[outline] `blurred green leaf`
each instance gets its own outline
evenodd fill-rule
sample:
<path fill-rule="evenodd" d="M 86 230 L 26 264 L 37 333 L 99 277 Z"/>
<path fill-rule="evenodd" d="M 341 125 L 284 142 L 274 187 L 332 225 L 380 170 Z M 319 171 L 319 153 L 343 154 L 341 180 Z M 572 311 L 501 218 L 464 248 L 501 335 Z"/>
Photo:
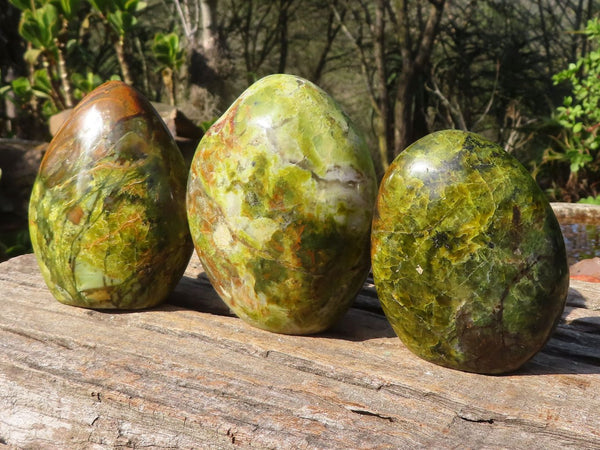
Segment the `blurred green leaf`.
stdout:
<path fill-rule="evenodd" d="M 103 15 L 106 16 L 112 11 L 116 9 L 114 5 L 114 1 L 112 0 L 88 0 L 92 7 Z"/>
<path fill-rule="evenodd" d="M 137 19 L 133 15 L 128 12 L 120 10 L 115 11 L 115 12 L 108 14 L 107 20 L 111 25 L 116 32 L 121 36 L 125 35 L 129 31 L 136 25 Z"/>
<path fill-rule="evenodd" d="M 170 33 L 166 34 L 162 33 L 157 33 L 154 38 L 152 46 L 152 51 L 155 58 L 163 67 L 168 67 L 174 70 L 178 69 L 184 61 L 184 52 L 180 47 L 180 43 L 178 35 L 174 33 Z"/>
<path fill-rule="evenodd" d="M 88 71 L 85 76 L 80 73 L 74 73 L 71 78 L 72 83 L 75 89 L 74 93 L 76 98 L 80 99 L 97 87 L 103 82 L 102 78 L 98 75 Z"/>
<path fill-rule="evenodd" d="M 33 80 L 33 84 L 32 88 L 35 90 L 35 94 L 40 97 L 47 98 L 51 98 L 52 88 L 52 84 L 47 69 L 40 69 L 34 72 Z"/>
<path fill-rule="evenodd" d="M 75 16 L 78 11 L 81 4 L 81 0 L 59 0 L 58 2 L 63 13 L 65 17 L 69 20 Z"/>
<path fill-rule="evenodd" d="M 31 85 L 29 81 L 26 77 L 19 77 L 11 82 L 11 86 L 13 91 L 18 97 L 23 98 L 28 97 L 31 93 Z"/>
<path fill-rule="evenodd" d="M 56 7 L 50 3 L 48 3 L 37 9 L 33 10 L 24 10 L 21 17 L 21 21 L 19 27 L 19 32 L 22 37 L 31 43 L 35 47 L 47 50 L 52 49 L 56 46 L 54 40 L 59 30 L 59 17 Z"/>
<path fill-rule="evenodd" d="M 31 1 L 29 0 L 9 0 L 10 3 L 22 11 L 26 10 L 31 8 Z"/>
<path fill-rule="evenodd" d="M 578 202 L 578 203 L 589 204 L 600 205 L 600 198 L 599 196 L 593 197 L 594 196 L 589 196 L 585 198 L 581 198 Z"/>
<path fill-rule="evenodd" d="M 0 87 L 0 96 L 1 98 L 5 98 L 9 91 L 10 92 L 12 90 L 12 86 L 9 84 Z"/>
<path fill-rule="evenodd" d="M 596 135 L 600 121 L 600 53 L 596 51 L 590 51 L 576 62 L 569 64 L 567 69 L 557 74 L 553 78 L 555 83 L 567 81 L 571 84 L 571 95 L 566 95 L 563 100 L 563 105 L 556 109 L 555 116 L 557 121 L 564 129 L 563 160 L 569 162 L 571 173 L 576 173 L 594 163 L 600 146 L 600 138 Z M 596 18 L 589 21 L 586 28 L 586 33 L 589 39 L 596 42 L 600 41 L 600 20 Z"/>
<path fill-rule="evenodd" d="M 37 61 L 42 51 L 40 48 L 29 48 L 25 53 L 23 57 L 26 62 L 33 66 Z"/>
<path fill-rule="evenodd" d="M 51 99 L 47 99 L 42 105 L 42 113 L 44 117 L 48 118 L 55 114 L 59 112 L 59 111 L 56 105 Z"/>

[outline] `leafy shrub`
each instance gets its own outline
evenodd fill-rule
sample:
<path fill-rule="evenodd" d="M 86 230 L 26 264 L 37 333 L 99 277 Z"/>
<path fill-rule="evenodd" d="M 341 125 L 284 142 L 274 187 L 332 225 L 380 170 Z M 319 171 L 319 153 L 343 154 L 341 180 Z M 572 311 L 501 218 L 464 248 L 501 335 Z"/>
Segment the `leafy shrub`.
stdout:
<path fill-rule="evenodd" d="M 553 78 L 555 84 L 566 82 L 570 83 L 571 89 L 571 94 L 564 97 L 563 104 L 556 109 L 555 119 L 562 128 L 561 133 L 555 139 L 555 146 L 545 154 L 545 163 L 554 162 L 560 164 L 568 164 L 569 172 L 569 178 L 564 189 L 563 195 L 574 199 L 591 194 L 591 198 L 595 198 L 600 182 L 600 163 L 599 159 L 600 147 L 600 52 L 598 45 L 600 41 L 600 20 L 596 18 L 589 21 L 584 31 L 592 49 L 576 62 L 569 64 L 568 68 L 556 74 Z"/>

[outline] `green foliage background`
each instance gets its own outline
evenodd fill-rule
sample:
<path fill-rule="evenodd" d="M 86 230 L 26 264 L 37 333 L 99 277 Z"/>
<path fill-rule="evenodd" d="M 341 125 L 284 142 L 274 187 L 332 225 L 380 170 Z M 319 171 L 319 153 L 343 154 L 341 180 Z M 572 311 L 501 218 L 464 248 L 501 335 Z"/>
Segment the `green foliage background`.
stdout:
<path fill-rule="evenodd" d="M 411 138 L 416 139 L 435 130 L 455 128 L 477 132 L 499 143 L 528 167 L 551 200 L 600 202 L 599 125 L 600 74 L 599 25 L 600 0 L 426 0 L 186 0 L 11 0 L 0 16 L 0 95 L 0 138 L 49 140 L 47 121 L 52 114 L 72 106 L 101 82 L 118 78 L 134 85 L 151 100 L 174 104 L 199 126 L 206 127 L 252 82 L 270 73 L 285 72 L 305 77 L 332 94 L 366 134 L 380 177 L 390 160 L 379 148 L 384 140 L 382 122 L 389 121 L 397 132 L 399 124 L 392 119 L 397 99 L 393 97 L 416 51 L 426 35 L 427 21 L 434 5 L 445 5 L 430 54 L 411 87 Z M 403 8 L 407 25 L 401 35 L 396 11 Z M 23 236 L 11 239 L 10 248 L 27 244 Z M 386 101 L 393 107 L 383 118 L 380 106 Z"/>

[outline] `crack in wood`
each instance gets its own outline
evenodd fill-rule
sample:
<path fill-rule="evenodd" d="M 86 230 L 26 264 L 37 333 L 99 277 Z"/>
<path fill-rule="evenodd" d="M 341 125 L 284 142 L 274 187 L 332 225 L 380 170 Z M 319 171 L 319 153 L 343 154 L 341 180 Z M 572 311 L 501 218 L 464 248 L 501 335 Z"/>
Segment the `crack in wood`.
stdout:
<path fill-rule="evenodd" d="M 362 409 L 353 408 L 349 408 L 350 411 L 357 414 L 367 416 L 375 417 L 381 419 L 386 420 L 390 422 L 395 422 L 394 418 L 390 416 L 386 416 L 381 414 L 366 410 Z"/>
<path fill-rule="evenodd" d="M 457 417 L 462 420 L 473 423 L 479 423 L 494 424 L 494 419 L 492 418 L 487 419 L 483 418 L 479 418 L 467 416 L 468 415 L 457 414 Z"/>
<path fill-rule="evenodd" d="M 5 331 L 9 333 L 29 339 L 44 344 L 52 344 L 59 347 L 69 350 L 73 350 L 72 344 L 62 339 L 55 337 L 47 337 L 47 336 L 43 338 L 36 336 L 30 332 L 25 330 L 17 330 L 12 328 L 6 327 L 0 327 L 0 331 Z"/>

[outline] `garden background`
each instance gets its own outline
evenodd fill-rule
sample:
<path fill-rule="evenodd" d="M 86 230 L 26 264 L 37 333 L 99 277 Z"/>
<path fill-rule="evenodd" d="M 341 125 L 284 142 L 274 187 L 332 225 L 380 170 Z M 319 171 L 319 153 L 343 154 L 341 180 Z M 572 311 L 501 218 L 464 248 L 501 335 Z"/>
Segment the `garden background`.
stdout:
<path fill-rule="evenodd" d="M 120 79 L 136 87 L 151 100 L 172 105 L 201 129 L 206 129 L 248 85 L 270 73 L 293 73 L 315 82 L 335 98 L 367 136 L 379 177 L 396 155 L 414 140 L 439 129 L 455 128 L 482 133 L 519 159 L 530 171 L 552 201 L 600 203 L 600 49 L 600 1 L 588 0 L 68 0 L 0 0 L 0 139 L 50 141 L 48 118 L 75 105 L 85 94 L 108 79 Z M 25 218 L 0 189 L 0 260 L 30 250 Z"/>

